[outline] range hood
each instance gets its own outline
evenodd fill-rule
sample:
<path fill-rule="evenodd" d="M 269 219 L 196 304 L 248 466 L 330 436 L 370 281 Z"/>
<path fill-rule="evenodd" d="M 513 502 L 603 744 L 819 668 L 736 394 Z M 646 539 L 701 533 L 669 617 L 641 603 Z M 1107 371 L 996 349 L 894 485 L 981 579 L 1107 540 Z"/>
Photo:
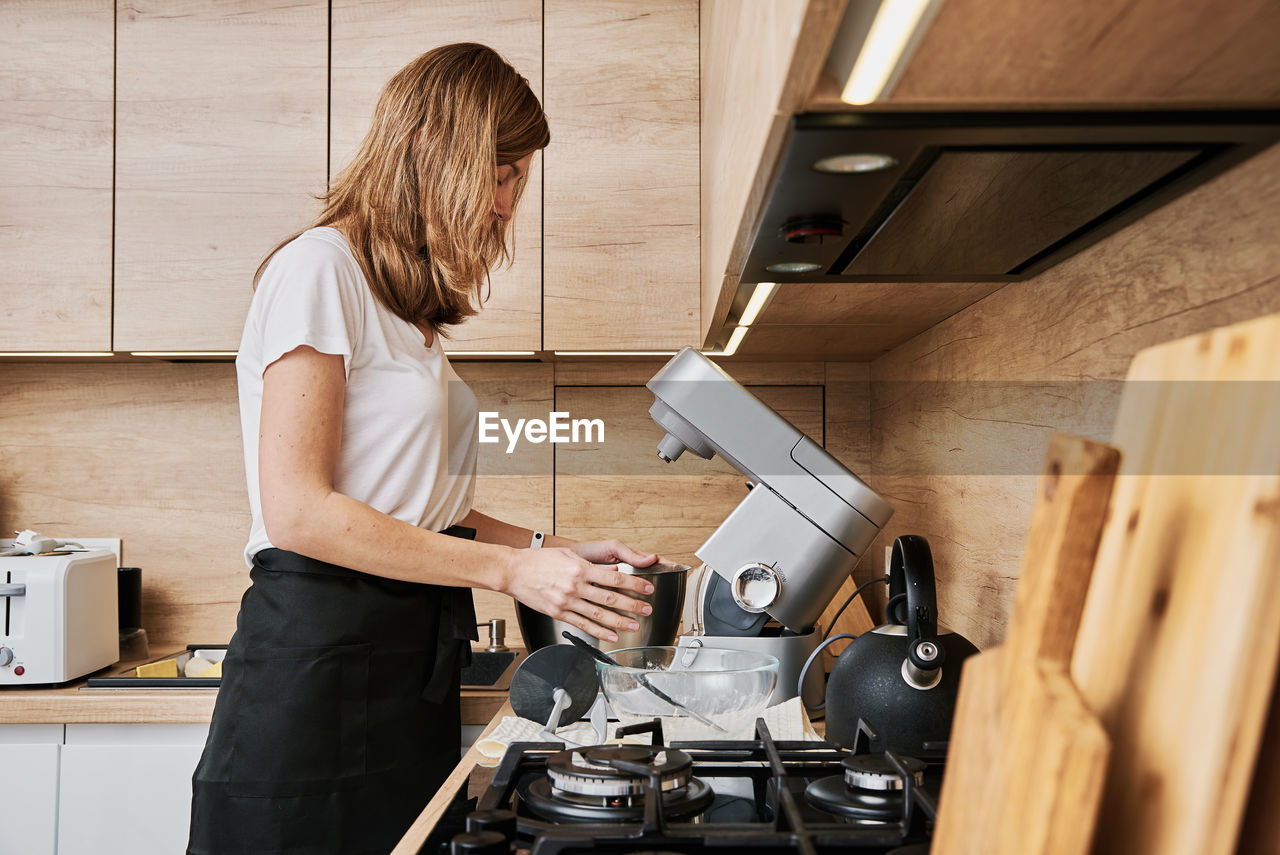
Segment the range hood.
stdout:
<path fill-rule="evenodd" d="M 1032 277 L 1280 139 L 1280 110 L 1240 111 L 896 113 L 812 113 L 795 116 L 740 278 L 741 282 L 1017 281 Z M 865 170 L 833 173 L 817 170 L 821 168 Z"/>

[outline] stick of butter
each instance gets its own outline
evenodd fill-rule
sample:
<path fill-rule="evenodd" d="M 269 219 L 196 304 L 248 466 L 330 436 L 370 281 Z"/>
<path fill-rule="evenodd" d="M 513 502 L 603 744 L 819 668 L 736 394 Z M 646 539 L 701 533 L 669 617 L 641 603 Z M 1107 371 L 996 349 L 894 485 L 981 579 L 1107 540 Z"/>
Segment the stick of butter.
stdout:
<path fill-rule="evenodd" d="M 166 678 L 171 677 L 176 679 L 179 675 L 175 659 L 166 659 L 158 662 L 150 663 L 137 666 L 136 672 L 138 677 L 153 677 Z"/>

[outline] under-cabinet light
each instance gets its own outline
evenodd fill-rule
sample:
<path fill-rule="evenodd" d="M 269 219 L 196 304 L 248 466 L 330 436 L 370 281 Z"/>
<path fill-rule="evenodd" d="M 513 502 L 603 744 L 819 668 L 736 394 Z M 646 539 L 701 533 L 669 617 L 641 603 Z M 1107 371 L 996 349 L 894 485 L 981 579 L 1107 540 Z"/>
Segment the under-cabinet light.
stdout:
<path fill-rule="evenodd" d="M 532 357 L 536 355 L 534 351 L 457 351 L 445 350 L 444 353 L 451 358 L 484 357 Z"/>
<path fill-rule="evenodd" d="M 841 99 L 846 103 L 860 105 L 872 103 L 886 91 L 900 69 L 903 60 L 925 28 L 925 24 L 939 4 L 939 0 L 882 0 L 843 89 Z"/>
<path fill-rule="evenodd" d="M 70 358 L 93 357 L 97 358 L 110 357 L 116 355 L 111 352 L 0 352 L 0 357 L 31 357 L 48 358 L 52 357 L 63 358 Z"/>
<path fill-rule="evenodd" d="M 748 326 L 754 323 L 760 312 L 768 302 L 776 287 L 776 283 L 770 282 L 762 282 L 756 284 L 751 296 L 738 322 L 741 326 Z"/>
<path fill-rule="evenodd" d="M 615 357 L 619 356 L 634 357 L 647 357 L 674 356 L 677 351 L 553 351 L 554 355 L 559 356 L 582 357 Z"/>
<path fill-rule="evenodd" d="M 745 326 L 738 326 L 733 331 L 722 352 L 710 354 L 711 355 L 731 356 L 735 354 L 749 328 Z"/>
<path fill-rule="evenodd" d="M 145 357 L 165 359 L 178 358 L 234 358 L 238 355 L 238 351 L 131 351 L 129 355 L 137 357 Z"/>

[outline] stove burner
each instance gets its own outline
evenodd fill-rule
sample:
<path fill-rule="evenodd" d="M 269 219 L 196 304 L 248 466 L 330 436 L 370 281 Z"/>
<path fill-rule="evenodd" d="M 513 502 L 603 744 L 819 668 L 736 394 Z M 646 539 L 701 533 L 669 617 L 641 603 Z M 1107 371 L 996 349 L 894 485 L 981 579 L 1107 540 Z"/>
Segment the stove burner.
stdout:
<path fill-rule="evenodd" d="M 618 768 L 619 763 L 643 767 L 660 775 L 660 789 L 665 792 L 681 789 L 689 783 L 692 760 L 684 751 L 661 747 L 624 745 L 620 746 L 600 746 L 562 751 L 547 759 L 547 774 L 553 792 L 594 797 L 616 797 L 643 794 L 648 784 L 648 776 L 632 769 Z"/>
<path fill-rule="evenodd" d="M 554 821 L 579 822 L 626 821 L 643 820 L 646 795 L 650 790 L 650 773 L 657 772 L 665 816 L 673 820 L 688 819 L 700 813 L 714 800 L 714 793 L 705 782 L 692 777 L 693 759 L 683 751 L 662 746 L 616 745 L 564 750 L 546 759 L 546 776 L 529 784 L 525 797 L 535 813 Z"/>
<path fill-rule="evenodd" d="M 842 761 L 845 783 L 852 788 L 875 790 L 903 790 L 906 784 L 886 754 L 882 754 L 850 755 Z M 922 786 L 926 764 L 922 761 L 909 757 L 899 757 L 903 765 L 911 776 L 914 786 Z"/>
<path fill-rule="evenodd" d="M 639 821 L 645 817 L 645 794 L 605 796 L 582 795 L 554 790 L 546 778 L 531 782 L 523 796 L 530 809 L 545 819 L 558 822 L 589 823 Z M 696 778 L 691 778 L 683 789 L 662 792 L 664 815 L 668 821 L 684 821 L 701 814 L 714 801 L 714 793 L 706 783 Z"/>
<path fill-rule="evenodd" d="M 853 755 L 843 759 L 844 774 L 824 778 L 811 782 L 805 789 L 805 800 L 814 807 L 837 816 L 845 817 L 866 824 L 895 823 L 901 820 L 904 812 L 903 791 L 905 784 L 886 754 L 871 755 Z M 915 787 L 923 785 L 925 763 L 914 758 L 901 757 Z"/>

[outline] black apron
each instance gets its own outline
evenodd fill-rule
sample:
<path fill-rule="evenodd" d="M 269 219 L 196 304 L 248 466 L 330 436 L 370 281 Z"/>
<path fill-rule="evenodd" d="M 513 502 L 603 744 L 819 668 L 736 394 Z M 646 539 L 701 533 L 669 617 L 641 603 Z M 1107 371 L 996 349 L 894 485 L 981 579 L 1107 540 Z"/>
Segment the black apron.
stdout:
<path fill-rule="evenodd" d="M 460 758 L 459 671 L 470 659 L 470 640 L 477 638 L 471 590 L 383 579 L 274 548 L 257 553 L 229 647 L 206 746 L 194 775 L 189 855 L 308 854 L 389 853 L 441 785 Z M 473 539 L 475 530 L 455 526 L 443 533 Z"/>

